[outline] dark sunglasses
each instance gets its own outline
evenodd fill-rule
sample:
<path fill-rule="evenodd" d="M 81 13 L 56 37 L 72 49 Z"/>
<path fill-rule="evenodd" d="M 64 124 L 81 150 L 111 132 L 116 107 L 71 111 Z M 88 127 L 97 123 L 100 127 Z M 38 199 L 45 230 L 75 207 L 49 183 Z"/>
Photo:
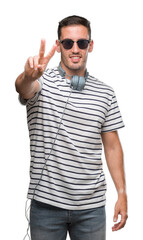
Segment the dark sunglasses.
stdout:
<path fill-rule="evenodd" d="M 65 40 L 60 41 L 62 40 L 59 40 L 60 44 L 61 42 L 65 50 L 66 48 L 67 50 L 72 48 L 74 44 L 74 42 L 76 42 L 77 43 L 79 48 L 82 49 L 86 49 L 87 48 L 89 43 L 90 43 L 90 40 L 84 39 L 80 39 L 77 41 L 73 41 L 72 39 L 63 39 Z"/>

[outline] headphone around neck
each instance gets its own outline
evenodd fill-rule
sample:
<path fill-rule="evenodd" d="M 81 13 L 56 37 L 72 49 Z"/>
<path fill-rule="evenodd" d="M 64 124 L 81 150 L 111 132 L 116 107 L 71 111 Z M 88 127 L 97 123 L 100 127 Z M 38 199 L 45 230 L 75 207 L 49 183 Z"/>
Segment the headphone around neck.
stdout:
<path fill-rule="evenodd" d="M 71 76 L 70 85 L 70 87 L 74 90 L 82 91 L 84 88 L 86 80 L 88 77 L 89 74 L 86 69 L 85 75 L 84 77 L 82 76 L 75 75 Z M 64 77 L 66 76 L 66 73 L 63 69 L 61 65 L 61 62 L 58 67 L 58 70 L 61 76 Z"/>

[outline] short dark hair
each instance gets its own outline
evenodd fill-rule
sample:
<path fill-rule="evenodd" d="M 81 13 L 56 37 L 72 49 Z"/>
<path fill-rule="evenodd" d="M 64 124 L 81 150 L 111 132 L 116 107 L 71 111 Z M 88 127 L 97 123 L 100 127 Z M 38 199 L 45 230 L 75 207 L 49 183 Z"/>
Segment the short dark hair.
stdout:
<path fill-rule="evenodd" d="M 63 27 L 71 25 L 82 25 L 86 27 L 87 27 L 89 36 L 89 40 L 91 40 L 91 30 L 90 23 L 87 19 L 80 16 L 73 15 L 68 17 L 67 17 L 63 19 L 59 22 L 58 31 L 58 39 L 60 40 L 62 26 Z"/>

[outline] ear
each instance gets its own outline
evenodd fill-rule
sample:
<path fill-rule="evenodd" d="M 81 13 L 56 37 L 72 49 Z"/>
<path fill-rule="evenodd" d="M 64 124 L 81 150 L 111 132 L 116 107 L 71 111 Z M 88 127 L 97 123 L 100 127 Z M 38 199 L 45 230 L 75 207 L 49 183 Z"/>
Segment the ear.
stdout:
<path fill-rule="evenodd" d="M 88 52 L 92 52 L 94 43 L 92 39 L 89 44 L 89 47 Z"/>
<path fill-rule="evenodd" d="M 56 50 L 59 54 L 61 52 L 60 43 L 57 39 L 56 42 L 57 48 Z"/>

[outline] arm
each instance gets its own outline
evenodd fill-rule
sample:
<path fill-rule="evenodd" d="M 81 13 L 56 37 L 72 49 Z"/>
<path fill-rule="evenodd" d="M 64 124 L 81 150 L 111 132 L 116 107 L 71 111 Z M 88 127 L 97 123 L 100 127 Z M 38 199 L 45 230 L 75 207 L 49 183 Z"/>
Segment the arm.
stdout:
<path fill-rule="evenodd" d="M 125 181 L 124 165 L 123 160 L 123 152 L 118 135 L 116 131 L 114 132 L 112 132 L 102 133 L 102 139 L 104 147 L 105 155 L 108 167 L 113 180 L 118 194 L 118 199 L 115 206 L 114 218 L 114 222 L 117 222 L 119 213 L 121 216 L 121 221 L 114 225 L 112 229 L 114 231 L 116 231 L 122 228 L 123 228 L 126 223 L 127 217 L 127 199 Z"/>
<path fill-rule="evenodd" d="M 18 76 L 15 83 L 16 90 L 24 99 L 28 99 L 32 98 L 35 94 L 37 92 L 41 89 L 40 88 L 38 81 L 36 80 L 41 77 L 49 61 L 54 54 L 56 49 L 56 45 L 54 45 L 50 52 L 49 52 L 47 56 L 44 57 L 45 51 L 45 40 L 41 40 L 41 44 L 39 52 L 39 55 L 34 57 L 29 57 L 25 65 L 25 68 L 23 73 Z"/>
<path fill-rule="evenodd" d="M 36 93 L 40 90 L 40 86 L 38 82 L 38 81 L 33 80 L 29 78 L 25 75 L 25 72 L 24 72 L 20 74 L 16 80 L 15 84 L 16 90 L 20 95 L 21 96 L 25 99 L 29 99 L 33 97 L 35 94 Z"/>

